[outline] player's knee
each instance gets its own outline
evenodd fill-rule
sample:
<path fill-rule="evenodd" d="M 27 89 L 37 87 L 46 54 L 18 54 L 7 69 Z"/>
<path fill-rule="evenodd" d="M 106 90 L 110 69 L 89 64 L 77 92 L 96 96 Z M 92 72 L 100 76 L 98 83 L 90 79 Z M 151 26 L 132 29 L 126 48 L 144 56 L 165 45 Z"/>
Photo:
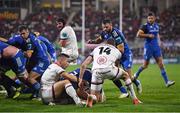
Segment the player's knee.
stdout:
<path fill-rule="evenodd" d="M 64 84 L 67 84 L 71 82 L 68 80 L 64 80 Z"/>
<path fill-rule="evenodd" d="M 158 64 L 160 68 L 164 68 L 164 66 L 162 62 L 158 63 Z"/>
<path fill-rule="evenodd" d="M 142 66 L 144 69 L 148 68 L 148 66 L 149 65 L 145 64 Z"/>

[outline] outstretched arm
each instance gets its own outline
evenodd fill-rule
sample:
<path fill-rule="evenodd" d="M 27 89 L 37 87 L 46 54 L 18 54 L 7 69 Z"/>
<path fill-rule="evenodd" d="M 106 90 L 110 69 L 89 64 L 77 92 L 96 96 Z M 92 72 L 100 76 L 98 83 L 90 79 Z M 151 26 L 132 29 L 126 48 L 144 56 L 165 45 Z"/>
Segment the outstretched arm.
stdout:
<path fill-rule="evenodd" d="M 64 78 L 74 82 L 77 82 L 77 77 L 69 74 L 66 72 L 62 72 L 64 73 L 60 73 L 60 77 L 61 76 Z"/>
<path fill-rule="evenodd" d="M 80 88 L 82 85 L 83 76 L 85 71 L 85 70 L 89 64 L 91 64 L 93 60 L 93 57 L 92 56 L 88 56 L 85 60 L 81 65 L 80 70 L 79 80 L 79 84 L 78 84 Z"/>
<path fill-rule="evenodd" d="M 0 41 L 7 42 L 8 40 L 2 37 L 0 37 Z"/>
<path fill-rule="evenodd" d="M 94 40 L 88 40 L 87 44 L 88 43 L 89 44 L 98 44 L 102 42 L 103 40 L 101 36 L 98 37 Z"/>

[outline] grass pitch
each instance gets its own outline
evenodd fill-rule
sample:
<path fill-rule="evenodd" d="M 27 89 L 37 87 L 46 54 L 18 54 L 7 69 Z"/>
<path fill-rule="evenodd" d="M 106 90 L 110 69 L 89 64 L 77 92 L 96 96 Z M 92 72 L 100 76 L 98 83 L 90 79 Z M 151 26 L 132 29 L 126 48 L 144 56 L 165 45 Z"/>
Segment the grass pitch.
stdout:
<path fill-rule="evenodd" d="M 166 88 L 163 80 L 161 76 L 160 71 L 157 65 L 149 65 L 148 69 L 144 70 L 141 74 L 139 78 L 141 81 L 143 89 L 143 91 L 141 95 L 136 94 L 139 98 L 143 103 L 144 104 L 138 105 L 133 105 L 131 100 L 130 98 L 120 99 L 118 98 L 119 94 L 119 91 L 115 86 L 110 80 L 106 80 L 104 84 L 104 88 L 107 99 L 108 100 L 104 103 L 95 104 L 92 108 L 83 108 L 77 107 L 74 105 L 62 105 L 50 106 L 44 105 L 41 103 L 42 102 L 29 100 L 29 95 L 25 95 L 25 94 L 19 96 L 17 100 L 8 99 L 4 99 L 5 95 L 0 94 L 0 112 L 180 112 L 180 65 L 178 64 L 169 64 L 165 66 L 170 79 L 176 81 L 176 83 L 173 87 Z M 137 71 L 139 65 L 134 65 L 133 70 L 133 72 Z M 68 68 L 69 71 L 74 69 L 79 66 L 74 66 L 70 68 Z"/>

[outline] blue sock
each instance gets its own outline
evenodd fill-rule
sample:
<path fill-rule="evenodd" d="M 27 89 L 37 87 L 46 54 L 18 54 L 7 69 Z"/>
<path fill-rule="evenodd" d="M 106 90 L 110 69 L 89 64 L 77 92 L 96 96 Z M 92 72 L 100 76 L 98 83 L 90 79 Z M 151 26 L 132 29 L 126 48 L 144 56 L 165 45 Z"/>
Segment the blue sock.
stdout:
<path fill-rule="evenodd" d="M 21 85 L 23 83 L 18 79 L 16 79 L 15 82 L 16 84 Z"/>
<path fill-rule="evenodd" d="M 33 84 L 32 87 L 35 91 L 39 91 L 40 87 L 40 84 L 37 82 Z"/>
<path fill-rule="evenodd" d="M 127 93 L 126 88 L 123 86 L 121 86 L 120 89 L 121 93 Z"/>
<path fill-rule="evenodd" d="M 117 81 L 113 81 L 113 82 L 119 89 L 121 93 L 127 93 L 126 89 L 125 88 L 124 86 L 123 88 L 121 81 L 119 80 L 115 80 Z"/>
<path fill-rule="evenodd" d="M 135 74 L 135 78 L 138 78 L 139 74 L 145 69 L 141 66 Z"/>
<path fill-rule="evenodd" d="M 28 88 L 30 87 L 23 89 L 21 92 L 25 94 L 32 93 L 33 93 L 33 92 L 32 88 Z"/>
<path fill-rule="evenodd" d="M 168 78 L 166 72 L 164 68 L 161 69 L 161 74 L 166 84 L 168 82 Z"/>
<path fill-rule="evenodd" d="M 134 79 L 133 82 L 137 87 L 140 83 L 140 81 L 136 79 Z"/>

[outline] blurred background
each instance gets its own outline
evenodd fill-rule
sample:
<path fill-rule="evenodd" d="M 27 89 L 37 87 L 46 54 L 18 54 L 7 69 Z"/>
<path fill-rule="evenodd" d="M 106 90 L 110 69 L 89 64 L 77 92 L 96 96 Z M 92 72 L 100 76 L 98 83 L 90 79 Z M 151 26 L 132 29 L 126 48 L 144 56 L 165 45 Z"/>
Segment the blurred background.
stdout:
<path fill-rule="evenodd" d="M 89 39 L 95 39 L 101 31 L 101 21 L 106 17 L 111 17 L 114 27 L 120 27 L 124 34 L 128 42 L 131 49 L 132 49 L 134 58 L 133 63 L 142 63 L 143 57 L 143 39 L 139 39 L 135 36 L 141 24 L 146 23 L 146 16 L 149 11 L 153 11 L 157 17 L 157 21 L 160 26 L 160 32 L 162 51 L 164 59 L 164 63 L 180 63 L 180 0 L 0 0 L 0 37 L 10 38 L 12 35 L 17 33 L 17 29 L 19 25 L 24 24 L 28 25 L 28 26 L 32 32 L 36 31 L 40 32 L 43 36 L 47 37 L 50 41 L 56 45 L 57 52 L 59 52 L 59 47 L 55 40 L 58 38 L 59 32 L 56 28 L 55 19 L 58 17 L 66 17 L 67 23 L 73 27 L 76 33 L 77 37 L 79 50 L 80 54 L 79 59 L 79 64 L 91 50 L 87 47 L 85 42 Z M 154 63 L 153 59 L 151 62 Z"/>

